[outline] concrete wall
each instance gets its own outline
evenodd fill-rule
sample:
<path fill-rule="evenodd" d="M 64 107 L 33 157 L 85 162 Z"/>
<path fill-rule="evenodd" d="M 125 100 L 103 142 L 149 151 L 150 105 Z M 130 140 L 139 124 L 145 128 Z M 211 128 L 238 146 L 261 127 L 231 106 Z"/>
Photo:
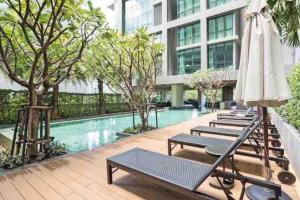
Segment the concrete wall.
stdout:
<path fill-rule="evenodd" d="M 74 83 L 69 81 L 65 81 L 60 84 L 60 90 L 61 92 L 78 93 L 98 93 L 97 82 L 98 81 L 92 80 L 86 83 L 79 81 L 78 81 Z M 23 87 L 16 83 L 12 81 L 7 77 L 0 73 L 0 89 L 9 89 L 18 91 L 19 90 L 24 90 L 27 89 Z M 106 86 L 104 86 L 104 93 L 112 93 L 112 91 Z"/>

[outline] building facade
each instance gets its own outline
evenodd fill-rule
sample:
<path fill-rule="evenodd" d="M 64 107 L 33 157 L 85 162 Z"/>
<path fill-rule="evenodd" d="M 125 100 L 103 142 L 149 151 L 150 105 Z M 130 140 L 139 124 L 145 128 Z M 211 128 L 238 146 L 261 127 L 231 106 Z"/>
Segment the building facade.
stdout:
<path fill-rule="evenodd" d="M 124 33 L 131 33 L 140 27 L 147 27 L 149 32 L 154 35 L 158 41 L 162 42 L 165 46 L 163 57 L 162 73 L 157 79 L 157 86 L 163 89 L 171 91 L 172 106 L 182 106 L 184 89 L 188 89 L 187 82 L 189 76 L 194 72 L 201 69 L 226 70 L 228 74 L 228 81 L 232 84 L 223 88 L 222 101 L 231 101 L 233 97 L 233 91 L 237 77 L 237 72 L 239 65 L 239 58 L 242 34 L 245 24 L 244 15 L 248 0 L 115 0 L 114 8 L 118 19 L 117 28 Z"/>

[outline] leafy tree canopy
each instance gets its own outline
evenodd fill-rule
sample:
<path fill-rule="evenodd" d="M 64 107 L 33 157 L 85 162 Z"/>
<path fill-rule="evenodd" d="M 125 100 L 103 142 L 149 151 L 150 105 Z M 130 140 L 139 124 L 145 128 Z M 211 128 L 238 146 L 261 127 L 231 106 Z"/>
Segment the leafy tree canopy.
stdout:
<path fill-rule="evenodd" d="M 163 47 L 160 43 L 156 43 L 153 36 L 148 34 L 145 28 L 141 28 L 131 35 L 122 35 L 118 32 L 113 30 L 109 30 L 97 36 L 90 49 L 88 61 L 94 74 L 114 90 L 122 94 L 123 98 L 129 103 L 131 107 L 136 108 L 142 120 L 142 125 L 144 129 L 149 112 L 150 108 L 149 104 L 153 100 L 156 89 L 156 78 L 161 69 L 161 56 L 163 51 Z"/>
<path fill-rule="evenodd" d="M 299 46 L 300 44 L 300 30 L 299 32 L 300 26 L 300 0 L 267 0 L 269 6 L 270 6 L 272 13 L 273 19 L 282 34 L 283 38 L 288 45 L 291 46 Z"/>
<path fill-rule="evenodd" d="M 74 65 L 80 61 L 88 42 L 92 39 L 95 32 L 104 22 L 104 17 L 99 8 L 95 9 L 89 1 L 87 9 L 83 5 L 83 0 L 0 0 L 0 60 L 3 64 L 0 67 L 5 74 L 24 87 L 39 90 L 47 90 L 63 81 L 72 71 Z"/>

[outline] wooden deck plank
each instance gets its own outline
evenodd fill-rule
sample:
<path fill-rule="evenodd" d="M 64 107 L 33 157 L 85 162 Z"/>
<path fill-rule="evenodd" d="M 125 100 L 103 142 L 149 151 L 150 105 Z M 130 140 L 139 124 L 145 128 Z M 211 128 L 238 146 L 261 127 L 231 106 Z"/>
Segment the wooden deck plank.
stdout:
<path fill-rule="evenodd" d="M 75 193 L 72 194 L 65 198 L 67 200 L 86 200 L 79 195 L 80 194 Z"/>
<path fill-rule="evenodd" d="M 40 169 L 40 167 L 36 166 L 38 167 L 33 167 L 31 168 L 33 173 L 35 174 L 43 181 L 59 194 L 63 197 L 69 196 L 70 194 L 74 193 L 74 190 L 73 190 L 67 185 L 63 183 L 51 175 L 51 174 L 44 171 Z"/>
<path fill-rule="evenodd" d="M 23 197 L 24 199 L 29 200 L 37 200 L 46 199 L 34 188 L 21 176 L 22 172 L 17 172 L 19 173 L 12 174 L 7 176 L 9 181 L 10 181 L 12 185 L 16 188 Z"/>
<path fill-rule="evenodd" d="M 24 199 L 18 191 L 9 181 L 6 177 L 0 177 L 0 193 L 2 197 L 6 200 L 22 200 Z"/>
<path fill-rule="evenodd" d="M 85 199 L 91 200 L 96 199 L 98 199 L 100 200 L 104 198 L 102 198 L 92 191 L 90 190 L 86 187 L 80 184 L 80 183 L 68 176 L 64 173 L 58 168 L 58 169 L 51 172 L 52 175 L 65 184 L 69 186 L 73 190 Z M 40 167 L 40 168 L 42 171 L 47 170 L 46 168 Z"/>
<path fill-rule="evenodd" d="M 106 175 L 106 159 L 111 156 L 135 147 L 139 147 L 167 155 L 167 139 L 181 132 L 188 133 L 190 129 L 196 126 L 201 125 L 207 126 L 210 120 L 216 119 L 216 113 L 203 116 L 197 119 L 155 130 L 145 134 L 138 135 L 120 140 L 112 144 L 105 145 L 89 151 L 85 151 L 62 158 L 50 160 L 37 165 L 29 166 L 24 169 L 6 176 L 0 177 L 0 200 L 15 200 L 28 199 L 32 200 L 47 199 L 51 199 L 84 200 L 88 199 L 107 200 L 140 200 L 144 199 L 151 200 L 183 200 L 187 198 L 157 185 L 142 180 L 121 170 L 117 171 L 113 177 L 114 182 L 111 186 L 107 184 Z M 264 180 L 262 176 L 263 173 L 261 160 L 236 155 L 235 159 L 238 167 L 244 174 Z M 183 158 L 210 163 L 215 159 L 206 155 L 203 150 L 186 146 L 183 151 L 179 148 L 174 149 L 174 154 Z M 226 199 L 222 191 L 213 189 L 209 185 L 210 177 L 198 190 L 212 195 L 217 198 Z M 289 194 L 293 199 L 297 199 L 295 189 L 295 185 L 289 186 L 281 184 L 283 190 Z M 241 185 L 237 180 L 235 187 L 232 191 L 234 198 L 238 198 L 239 193 L 241 190 Z M 272 163 L 272 168 L 275 172 L 274 177 L 275 182 L 279 183 L 275 175 L 281 170 L 276 164 Z"/>
<path fill-rule="evenodd" d="M 36 175 L 31 171 L 34 169 L 28 168 L 23 171 L 22 177 L 29 183 L 38 191 L 39 191 L 42 196 L 46 199 L 53 200 L 62 200 L 65 199 L 52 188 L 48 185 Z"/>

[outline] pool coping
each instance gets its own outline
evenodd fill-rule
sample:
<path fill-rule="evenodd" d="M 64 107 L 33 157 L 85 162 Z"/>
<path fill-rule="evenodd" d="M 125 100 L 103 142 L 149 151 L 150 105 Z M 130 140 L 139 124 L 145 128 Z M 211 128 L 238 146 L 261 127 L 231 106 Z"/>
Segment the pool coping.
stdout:
<path fill-rule="evenodd" d="M 51 120 L 51 123 L 58 123 L 71 121 L 75 121 L 87 119 L 95 119 L 107 117 L 111 117 L 121 115 L 127 115 L 132 114 L 132 111 L 128 112 L 123 112 L 111 113 L 99 115 L 92 115 L 88 116 L 74 117 L 70 118 L 56 119 Z M 4 125 L 0 125 L 0 130 L 3 129 L 10 128 L 14 128 L 14 124 L 2 124 Z M 164 109 L 169 109 L 172 107 L 164 107 L 162 108 L 158 108 L 157 111 L 166 110 Z"/>

